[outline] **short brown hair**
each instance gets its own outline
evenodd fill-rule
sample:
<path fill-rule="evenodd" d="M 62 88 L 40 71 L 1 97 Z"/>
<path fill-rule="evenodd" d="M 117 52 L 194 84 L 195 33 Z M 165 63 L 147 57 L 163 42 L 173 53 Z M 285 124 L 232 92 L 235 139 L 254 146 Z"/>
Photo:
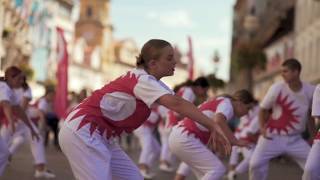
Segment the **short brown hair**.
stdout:
<path fill-rule="evenodd" d="M 234 93 L 233 93 L 232 97 L 236 100 L 238 100 L 244 103 L 245 104 L 255 103 L 256 101 L 253 96 L 248 90 L 242 89 L 243 90 L 239 90 Z"/>
<path fill-rule="evenodd" d="M 161 55 L 161 50 L 166 47 L 171 45 L 170 43 L 164 40 L 158 39 L 152 39 L 145 43 L 141 50 L 141 52 L 137 59 L 136 65 L 139 66 L 146 66 L 150 60 L 154 59 L 158 59 Z"/>
<path fill-rule="evenodd" d="M 284 66 L 289 68 L 291 70 L 298 70 L 300 73 L 302 68 L 301 64 L 297 59 L 291 58 L 292 59 L 288 59 L 283 62 L 282 64 L 283 68 Z"/>

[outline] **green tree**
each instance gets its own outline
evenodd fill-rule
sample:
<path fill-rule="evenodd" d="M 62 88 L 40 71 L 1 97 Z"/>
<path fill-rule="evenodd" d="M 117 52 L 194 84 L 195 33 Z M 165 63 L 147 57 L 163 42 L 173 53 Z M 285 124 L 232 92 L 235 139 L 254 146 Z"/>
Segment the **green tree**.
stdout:
<path fill-rule="evenodd" d="M 253 70 L 256 68 L 265 69 L 266 61 L 266 57 L 264 52 L 259 44 L 251 41 L 252 42 L 248 42 L 240 44 L 236 47 L 232 56 L 232 65 L 236 72 L 244 72 L 246 73 L 247 85 L 249 91 L 252 91 L 253 85 Z"/>

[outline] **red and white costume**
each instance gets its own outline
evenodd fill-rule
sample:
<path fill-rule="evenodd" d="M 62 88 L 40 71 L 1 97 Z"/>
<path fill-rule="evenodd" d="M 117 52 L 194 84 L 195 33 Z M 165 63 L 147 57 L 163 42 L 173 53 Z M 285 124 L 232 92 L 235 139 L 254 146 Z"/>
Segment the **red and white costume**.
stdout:
<path fill-rule="evenodd" d="M 181 97 L 186 100 L 192 103 L 194 103 L 196 99 L 196 96 L 191 87 L 186 87 L 188 86 L 180 88 L 176 94 L 176 95 Z M 168 113 L 168 121 L 166 121 L 166 128 L 170 129 L 179 122 L 178 117 L 179 115 L 175 112 L 171 110 L 169 110 Z"/>
<path fill-rule="evenodd" d="M 137 167 L 123 151 L 116 142 L 115 138 L 124 132 L 129 133 L 140 126 L 149 116 L 151 107 L 157 99 L 166 94 L 173 94 L 173 92 L 163 83 L 141 69 L 135 69 L 111 82 L 100 89 L 95 91 L 72 111 L 66 119 L 59 135 L 59 140 L 61 148 L 68 159 L 76 179 L 85 180 L 89 179 L 94 180 L 98 180 L 125 179 L 129 177 L 134 180 L 137 179 L 143 179 Z"/>
<path fill-rule="evenodd" d="M 198 179 L 211 179 L 209 180 L 221 179 L 225 172 L 225 168 L 223 164 L 215 154 L 213 154 L 211 150 L 207 148 L 206 143 L 207 145 L 210 135 L 209 130 L 198 123 L 190 119 L 186 118 L 181 121 L 175 126 L 173 128 L 169 138 L 169 146 L 172 152 L 190 167 Z M 216 113 L 221 113 L 228 120 L 232 119 L 234 115 L 233 107 L 230 99 L 225 97 L 217 97 L 217 98 L 209 100 L 201 104 L 198 108 L 206 115 L 212 119 Z"/>
<path fill-rule="evenodd" d="M 155 128 L 159 122 L 160 118 L 161 118 L 157 110 L 157 108 L 153 108 L 148 118 L 139 128 L 134 131 L 134 133 L 138 138 L 142 149 L 141 150 L 139 161 L 139 164 L 145 164 L 149 166 L 147 167 L 151 167 L 159 156 L 160 152 L 160 145 L 158 141 L 154 135 L 154 132 Z"/>
<path fill-rule="evenodd" d="M 307 160 L 306 164 L 304 168 L 303 180 L 319 180 L 320 178 L 320 130 L 319 130 L 315 138 Z M 320 117 L 320 83 L 316 88 L 313 96 L 312 111 L 312 116 L 316 117 Z"/>
<path fill-rule="evenodd" d="M 13 135 L 9 129 L 8 122 L 5 121 L 5 126 L 2 126 L 1 129 L 1 135 L 5 140 L 7 143 L 9 147 L 9 150 L 11 154 L 14 154 L 19 146 L 25 141 L 28 136 L 26 135 L 29 133 L 29 129 L 28 128 L 23 121 L 17 119 L 13 119 L 15 120 L 15 132 Z M 25 91 L 21 88 L 17 89 L 14 89 L 13 91 L 15 95 L 16 99 L 19 104 L 21 104 L 24 97 L 31 99 L 32 97 L 31 90 L 29 89 Z"/>
<path fill-rule="evenodd" d="M 13 136 L 7 126 L 2 127 L 1 130 L 1 135 L 6 141 L 9 147 L 10 154 L 14 154 L 19 146 L 22 145 L 27 139 L 30 143 L 30 145 L 31 151 L 35 161 L 35 164 L 44 164 L 46 163 L 44 146 L 43 145 L 43 140 L 40 136 L 40 140 L 32 139 L 31 133 L 30 130 L 26 124 L 21 120 L 17 120 L 15 123 L 16 130 Z M 26 90 L 22 89 L 24 88 L 20 88 L 18 89 L 14 89 L 14 92 L 18 102 L 21 104 L 24 97 L 25 98 L 32 99 L 32 95 L 30 87 Z M 35 131 L 38 132 L 38 130 L 36 126 L 35 126 L 33 122 L 30 122 L 30 123 Z M 30 116 L 29 106 L 26 112 L 26 113 L 29 119 L 31 119 Z"/>
<path fill-rule="evenodd" d="M 293 158 L 299 165 L 302 169 L 304 167 L 310 148 L 307 142 L 301 137 L 301 133 L 305 130 L 308 119 L 311 106 L 314 87 L 311 85 L 303 82 L 301 90 L 298 92 L 294 92 L 289 88 L 287 84 L 282 81 L 271 86 L 260 105 L 264 109 L 271 109 L 272 112 L 267 123 L 267 136 L 273 139 L 270 140 L 265 138 L 266 137 L 260 136 L 260 137 L 250 162 L 250 180 L 266 180 L 268 168 L 268 163 L 270 159 L 282 154 L 286 154 Z"/>
<path fill-rule="evenodd" d="M 237 139 L 247 140 L 245 141 L 251 142 L 250 148 L 244 147 L 233 146 L 231 155 L 230 160 L 230 164 L 233 165 L 237 165 L 235 169 L 235 173 L 238 174 L 244 173 L 248 171 L 249 167 L 249 163 L 251 158 L 251 156 L 254 150 L 256 142 L 251 136 L 248 136 L 248 134 L 257 134 L 259 131 L 259 118 L 258 120 L 259 107 L 257 104 L 255 107 L 248 112 L 248 114 L 240 118 L 239 131 L 238 135 L 237 136 L 236 135 Z M 232 161 L 232 155 L 237 156 L 239 155 L 239 153 L 242 153 L 244 158 L 238 165 L 238 157 L 236 157 L 234 161 Z"/>
<path fill-rule="evenodd" d="M 186 87 L 181 87 L 176 94 L 177 95 L 188 101 L 192 103 L 194 103 L 196 99 L 196 96 L 191 87 L 185 86 Z M 168 133 L 168 138 L 171 131 L 173 126 L 177 124 L 179 121 L 178 116 L 180 115 L 175 112 L 170 110 L 168 112 L 166 124 L 165 126 L 167 130 L 166 130 Z M 184 164 L 182 161 L 177 170 L 177 173 L 181 175 L 187 176 L 190 171 L 188 167 L 185 163 Z M 166 145 L 162 147 L 162 148 L 165 154 L 168 154 L 168 158 L 166 160 L 172 164 L 175 159 L 175 157 L 171 152 L 168 145 Z"/>
<path fill-rule="evenodd" d="M 12 89 L 8 86 L 6 82 L 2 81 L 0 81 L 0 102 L 4 101 L 8 101 L 11 105 L 18 105 L 17 99 Z M 10 153 L 8 149 L 8 147 L 5 140 L 4 140 L 1 135 L 0 140 L 0 176 L 2 175 L 6 165 L 8 161 L 8 158 Z M 6 126 L 5 121 L 8 125 L 8 122 L 5 115 L 2 107 L 0 105 L 0 117 L 2 126 Z"/>

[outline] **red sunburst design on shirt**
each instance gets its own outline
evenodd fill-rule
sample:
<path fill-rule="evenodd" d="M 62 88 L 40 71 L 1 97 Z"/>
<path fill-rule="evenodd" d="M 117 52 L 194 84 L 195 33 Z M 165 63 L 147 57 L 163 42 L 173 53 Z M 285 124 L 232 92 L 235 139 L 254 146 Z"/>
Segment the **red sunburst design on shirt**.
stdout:
<path fill-rule="evenodd" d="M 102 136 L 105 131 L 107 138 L 114 136 L 119 136 L 125 130 L 128 134 L 138 127 L 146 120 L 150 113 L 150 111 L 146 104 L 140 100 L 136 99 L 136 107 L 139 111 L 137 110 L 130 116 L 120 121 L 114 121 L 104 116 L 99 105 L 100 105 L 100 101 L 105 94 L 115 92 L 117 91 L 124 92 L 133 96 L 134 96 L 133 90 L 138 81 L 139 75 L 138 78 L 135 74 L 128 72 L 126 75 L 119 78 L 109 84 L 105 86 L 101 89 L 94 92 L 93 95 L 88 98 L 75 109 L 79 109 L 69 121 L 72 121 L 81 116 L 84 116 L 78 126 L 77 130 L 81 129 L 81 128 L 87 124 L 90 124 L 90 134 L 92 134 L 97 128 Z"/>
<path fill-rule="evenodd" d="M 278 134 L 280 134 L 281 130 L 285 131 L 288 135 L 289 128 L 293 129 L 297 129 L 292 125 L 297 124 L 299 123 L 298 117 L 300 116 L 294 114 L 294 112 L 299 108 L 297 107 L 293 107 L 294 100 L 289 102 L 287 94 L 285 97 L 283 97 L 281 92 L 280 92 L 277 98 L 276 103 L 282 111 L 282 112 L 279 118 L 275 119 L 271 116 L 268 122 L 268 130 L 269 128 L 270 132 L 277 131 Z"/>

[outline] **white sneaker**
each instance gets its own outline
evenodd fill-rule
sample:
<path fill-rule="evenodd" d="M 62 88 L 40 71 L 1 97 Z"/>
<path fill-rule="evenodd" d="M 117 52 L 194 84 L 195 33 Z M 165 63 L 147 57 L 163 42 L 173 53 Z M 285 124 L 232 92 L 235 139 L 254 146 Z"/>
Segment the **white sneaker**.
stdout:
<path fill-rule="evenodd" d="M 235 180 L 236 179 L 236 175 L 235 171 L 229 171 L 229 173 L 227 175 L 227 179 L 230 180 Z"/>
<path fill-rule="evenodd" d="M 169 172 L 173 172 L 174 170 L 174 168 L 169 166 L 166 164 L 160 164 L 159 169 L 162 171 Z"/>
<path fill-rule="evenodd" d="M 57 177 L 54 175 L 56 174 L 54 174 L 51 172 L 47 170 L 43 171 L 40 171 L 36 170 L 35 173 L 34 177 L 37 178 L 48 178 L 49 179 Z"/>
<path fill-rule="evenodd" d="M 151 173 L 147 173 L 146 171 L 142 170 L 140 170 L 140 172 L 145 179 L 152 179 L 155 175 Z"/>

